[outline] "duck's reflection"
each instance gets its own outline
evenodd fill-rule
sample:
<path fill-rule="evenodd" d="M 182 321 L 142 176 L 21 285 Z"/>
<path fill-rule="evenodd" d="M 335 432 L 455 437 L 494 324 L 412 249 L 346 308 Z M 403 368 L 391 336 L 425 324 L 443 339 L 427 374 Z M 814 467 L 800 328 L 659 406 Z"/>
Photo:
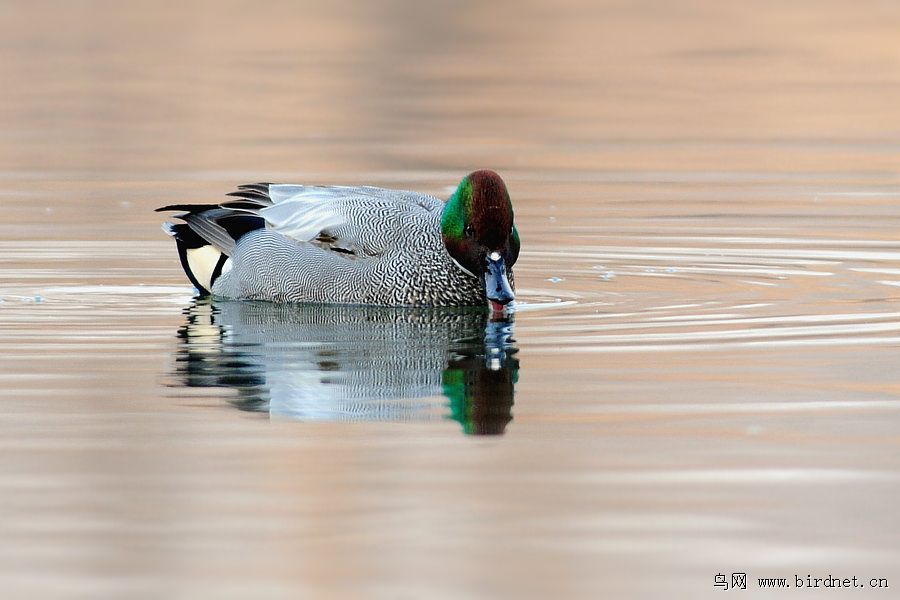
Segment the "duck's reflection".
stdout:
<path fill-rule="evenodd" d="M 227 387 L 237 391 L 233 404 L 242 409 L 308 420 L 346 421 L 351 420 L 392 421 L 450 418 L 460 423 L 465 433 L 479 435 L 502 434 L 510 420 L 518 369 L 512 319 L 492 319 L 482 311 L 471 309 L 408 309 L 277 304 L 261 302 L 225 302 L 197 300 L 186 310 L 186 323 L 177 331 L 180 342 L 176 357 L 177 384 L 189 387 Z"/>

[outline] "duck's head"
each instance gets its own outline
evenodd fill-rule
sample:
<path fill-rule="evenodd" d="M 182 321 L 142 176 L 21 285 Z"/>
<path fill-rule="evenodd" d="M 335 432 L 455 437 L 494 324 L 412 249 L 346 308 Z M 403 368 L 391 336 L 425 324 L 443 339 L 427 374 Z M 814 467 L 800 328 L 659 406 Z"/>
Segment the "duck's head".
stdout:
<path fill-rule="evenodd" d="M 443 209 L 441 224 L 443 242 L 450 256 L 459 268 L 482 281 L 488 299 L 495 310 L 500 309 L 511 302 L 515 295 L 508 276 L 519 254 L 519 236 L 513 221 L 513 209 L 505 183 L 495 172 L 488 170 L 478 170 L 463 178 Z"/>

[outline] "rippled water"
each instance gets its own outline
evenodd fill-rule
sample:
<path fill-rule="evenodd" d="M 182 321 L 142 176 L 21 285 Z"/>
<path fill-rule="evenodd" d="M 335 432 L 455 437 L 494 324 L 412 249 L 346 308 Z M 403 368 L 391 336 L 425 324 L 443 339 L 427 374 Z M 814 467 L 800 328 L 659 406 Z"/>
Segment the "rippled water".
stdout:
<path fill-rule="evenodd" d="M 0 398 L 0 584 L 6 597 L 701 597 L 721 595 L 713 576 L 747 571 L 754 595 L 756 577 L 823 576 L 900 579 L 900 434 L 900 177 L 895 113 L 900 103 L 900 13 L 890 4 L 677 3 L 445 4 L 267 4 L 190 2 L 170 13 L 153 3 L 13 3 L 0 9 L 0 206 Z M 175 202 L 209 202 L 247 181 L 366 183 L 446 195 L 463 173 L 479 166 L 500 170 L 511 190 L 524 246 L 516 271 L 520 305 L 509 320 L 493 321 L 478 311 L 339 308 L 195 300 L 152 208 Z M 889 590 L 834 591 L 844 597 L 891 598 Z M 791 589 L 791 597 L 820 597 L 825 591 Z"/>

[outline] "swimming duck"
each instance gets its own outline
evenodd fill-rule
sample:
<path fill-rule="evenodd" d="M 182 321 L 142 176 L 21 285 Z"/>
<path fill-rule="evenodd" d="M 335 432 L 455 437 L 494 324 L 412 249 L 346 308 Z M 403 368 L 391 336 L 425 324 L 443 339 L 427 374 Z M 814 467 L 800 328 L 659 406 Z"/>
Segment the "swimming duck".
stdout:
<path fill-rule="evenodd" d="M 502 310 L 514 300 L 513 266 L 519 254 L 520 242 L 506 185 L 496 172 L 481 169 L 465 176 L 447 201 L 420 193 L 371 187 L 317 186 L 261 183 L 239 186 L 232 199 L 217 205 L 169 205 L 157 211 L 179 210 L 180 224 L 165 223 L 164 230 L 175 238 L 182 267 L 200 294 L 234 299 L 395 306 L 456 306 L 489 305 L 496 311 Z"/>

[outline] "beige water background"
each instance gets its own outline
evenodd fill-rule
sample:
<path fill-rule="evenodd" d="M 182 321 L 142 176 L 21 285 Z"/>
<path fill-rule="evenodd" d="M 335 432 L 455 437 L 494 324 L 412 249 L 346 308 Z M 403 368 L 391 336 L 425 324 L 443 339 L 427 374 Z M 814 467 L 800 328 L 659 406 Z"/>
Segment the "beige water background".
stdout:
<path fill-rule="evenodd" d="M 893 2 L 647 2 L 43 2 L 7 0 L 0 5 L 0 583 L 3 598 L 509 598 L 894 597 L 900 583 L 900 6 Z M 326 327 L 315 342 L 292 343 L 284 323 L 261 319 L 199 325 L 199 343 L 186 334 L 199 310 L 152 208 L 172 202 L 209 202 L 245 181 L 368 183 L 445 195 L 465 172 L 485 166 L 501 172 L 513 196 L 524 247 L 516 271 L 522 307 L 513 324 L 518 369 L 511 418 L 502 436 L 466 436 L 438 390 L 412 416 L 324 411 L 313 418 L 237 409 L 230 351 L 245 352 L 263 397 L 279 376 L 320 383 L 328 369 L 350 382 L 362 372 L 342 369 L 358 347 Z M 755 578 L 792 576 L 889 578 L 891 589 L 760 591 Z M 185 348 L 197 350 L 216 385 L 185 387 Z M 332 366 L 280 361 L 278 352 L 321 353 L 324 339 Z M 716 589 L 714 575 L 748 572 L 748 591 Z M 391 379 L 389 360 L 368 370 Z"/>

